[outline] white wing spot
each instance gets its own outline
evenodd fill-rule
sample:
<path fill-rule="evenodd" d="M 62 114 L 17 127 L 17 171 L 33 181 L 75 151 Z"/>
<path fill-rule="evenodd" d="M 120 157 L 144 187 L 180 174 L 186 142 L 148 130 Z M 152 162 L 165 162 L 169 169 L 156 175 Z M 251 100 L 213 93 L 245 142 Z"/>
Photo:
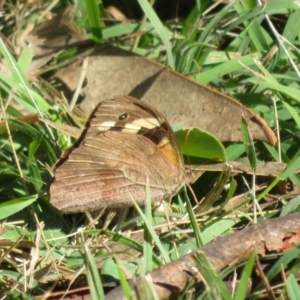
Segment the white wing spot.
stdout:
<path fill-rule="evenodd" d="M 101 131 L 108 131 L 110 128 L 115 126 L 116 122 L 114 121 L 106 121 L 102 123 L 98 126 L 97 127 L 98 130 Z"/>
<path fill-rule="evenodd" d="M 138 132 L 141 128 L 146 128 L 150 130 L 154 128 L 159 127 L 160 125 L 159 121 L 155 118 L 142 118 L 140 119 L 134 120 L 134 121 L 130 123 L 126 123 L 123 131 L 126 131 L 127 128 L 130 132 L 134 131 Z"/>

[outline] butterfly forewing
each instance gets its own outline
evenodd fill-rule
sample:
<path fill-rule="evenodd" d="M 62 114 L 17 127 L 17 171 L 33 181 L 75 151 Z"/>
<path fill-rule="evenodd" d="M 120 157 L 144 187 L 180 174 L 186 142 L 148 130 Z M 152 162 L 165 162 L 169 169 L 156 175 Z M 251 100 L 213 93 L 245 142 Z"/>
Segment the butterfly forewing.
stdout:
<path fill-rule="evenodd" d="M 152 201 L 160 201 L 177 193 L 185 182 L 185 174 L 183 160 L 174 135 L 169 125 L 162 115 L 144 103 L 128 96 L 120 96 L 101 102 L 91 115 L 79 140 L 69 152 L 57 165 L 55 172 L 55 177 L 49 189 L 51 203 L 63 212 L 68 213 L 90 211 L 104 207 L 133 206 L 132 198 L 141 205 L 145 204 L 146 196 L 146 187 L 149 183 Z"/>

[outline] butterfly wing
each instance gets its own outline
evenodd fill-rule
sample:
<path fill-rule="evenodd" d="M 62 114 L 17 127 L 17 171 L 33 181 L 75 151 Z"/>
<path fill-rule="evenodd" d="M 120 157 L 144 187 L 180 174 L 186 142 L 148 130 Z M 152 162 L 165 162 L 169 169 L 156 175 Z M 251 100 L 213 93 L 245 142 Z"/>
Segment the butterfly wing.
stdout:
<path fill-rule="evenodd" d="M 106 101 L 96 109 L 90 118 L 81 139 L 58 165 L 55 172 L 55 178 L 49 189 L 52 204 L 60 210 L 67 213 L 90 211 L 104 207 L 132 206 L 132 198 L 141 205 L 145 204 L 146 196 L 146 185 L 150 185 L 151 197 L 152 201 L 159 201 L 177 193 L 184 183 L 185 176 L 182 158 L 180 152 L 177 158 L 173 143 L 169 136 L 171 133 L 171 138 L 175 139 L 173 132 L 168 132 L 169 128 L 159 126 L 166 124 L 164 119 L 150 115 L 144 107 L 140 110 L 136 106 L 135 99 L 122 98 L 117 101 Z M 122 119 L 126 113 L 126 121 Z"/>

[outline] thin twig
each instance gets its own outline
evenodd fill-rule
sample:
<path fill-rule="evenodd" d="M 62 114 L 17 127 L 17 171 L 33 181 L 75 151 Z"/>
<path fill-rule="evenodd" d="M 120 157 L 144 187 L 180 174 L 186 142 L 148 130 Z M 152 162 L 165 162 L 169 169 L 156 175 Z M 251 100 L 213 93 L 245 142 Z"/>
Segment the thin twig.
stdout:
<path fill-rule="evenodd" d="M 287 58 L 287 59 L 291 66 L 297 74 L 300 79 L 300 73 L 296 65 L 290 55 L 283 42 L 284 41 L 288 42 L 287 41 L 282 35 L 280 35 L 274 26 L 268 15 L 265 12 L 264 14 L 265 18 L 272 32 L 277 40 L 280 47 L 281 47 L 285 54 Z M 261 1 L 262 0 L 257 0 L 258 5 L 264 8 L 265 4 L 263 5 Z"/>
<path fill-rule="evenodd" d="M 82 69 L 79 81 L 76 89 L 71 101 L 70 106 L 70 110 L 72 111 L 75 106 L 76 103 L 80 93 L 82 89 L 83 84 L 85 79 L 88 67 L 89 58 L 87 55 L 83 61 L 82 65 Z"/>

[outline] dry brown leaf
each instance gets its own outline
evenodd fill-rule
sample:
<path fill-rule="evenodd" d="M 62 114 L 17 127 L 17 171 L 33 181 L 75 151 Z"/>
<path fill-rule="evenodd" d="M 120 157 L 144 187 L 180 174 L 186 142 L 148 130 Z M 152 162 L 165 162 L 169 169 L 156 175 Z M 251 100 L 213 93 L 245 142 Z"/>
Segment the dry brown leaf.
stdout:
<path fill-rule="evenodd" d="M 103 11 L 105 11 L 105 15 L 107 18 L 117 20 L 122 22 L 126 22 L 127 20 L 126 16 L 117 8 L 114 6 L 109 6 Z"/>
<path fill-rule="evenodd" d="M 70 6 L 60 12 L 49 21 L 33 29 L 31 33 L 26 38 L 25 43 L 21 43 L 22 48 L 26 45 L 32 46 L 34 59 L 28 72 L 30 75 L 34 74 L 51 59 L 70 46 L 82 41 L 88 40 L 84 30 L 77 28 L 73 20 L 73 15 L 75 8 L 74 6 Z"/>
<path fill-rule="evenodd" d="M 39 117 L 38 118 L 38 114 L 29 114 L 27 115 L 26 115 L 14 118 L 12 119 L 19 121 L 29 124 L 33 124 L 38 121 Z M 0 134 L 7 133 L 6 120 L 2 120 L 4 121 L 0 121 Z M 10 130 L 13 131 L 15 129 L 13 125 L 10 124 Z"/>
<path fill-rule="evenodd" d="M 242 115 L 247 119 L 251 133 L 254 139 L 266 141 L 273 145 L 277 142 L 273 132 L 262 118 L 245 107 L 235 100 L 210 88 L 200 85 L 162 65 L 151 60 L 109 45 L 100 45 L 89 57 L 89 63 L 86 75 L 87 83 L 83 90 L 86 96 L 81 106 L 87 116 L 96 104 L 103 100 L 119 94 L 130 95 L 149 103 L 161 112 L 171 124 L 176 124 L 186 127 L 197 127 L 208 131 L 214 134 L 222 141 L 241 141 L 240 127 Z M 80 67 L 73 65 L 56 76 L 69 87 L 72 92 L 77 86 L 81 71 Z"/>

